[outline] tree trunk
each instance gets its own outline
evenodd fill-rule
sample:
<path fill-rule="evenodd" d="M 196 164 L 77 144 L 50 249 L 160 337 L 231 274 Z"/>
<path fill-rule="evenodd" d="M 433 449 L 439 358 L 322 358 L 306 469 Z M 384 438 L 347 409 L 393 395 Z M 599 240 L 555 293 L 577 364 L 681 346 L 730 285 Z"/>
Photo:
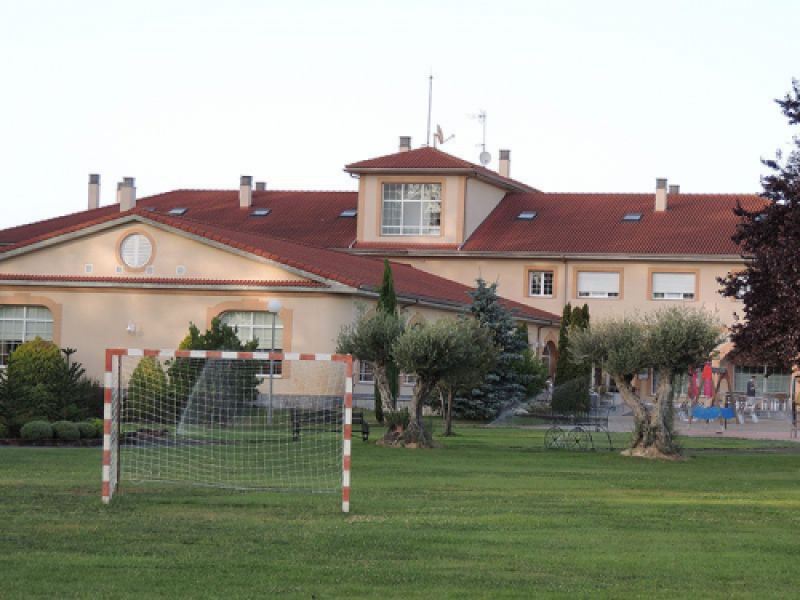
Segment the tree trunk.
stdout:
<path fill-rule="evenodd" d="M 376 363 L 372 363 L 375 381 L 376 386 L 379 392 L 381 399 L 382 407 L 384 415 L 394 413 L 394 401 L 389 380 L 387 376 L 386 367 L 387 366 Z"/>
<path fill-rule="evenodd" d="M 673 458 L 679 454 L 673 440 L 672 372 L 668 371 L 659 371 L 660 382 L 656 394 L 656 402 L 652 409 L 645 405 L 643 401 L 633 393 L 633 390 L 623 374 L 612 375 L 624 402 L 632 410 L 634 419 L 634 430 L 629 449 L 624 452 L 629 455 L 653 458 Z"/>
<path fill-rule="evenodd" d="M 432 389 L 431 387 L 418 378 L 417 382 L 415 386 L 411 404 L 410 417 L 409 425 L 403 435 L 403 441 L 405 446 L 424 448 L 432 447 L 432 437 L 430 432 L 426 431 L 422 420 L 423 404 L 424 399 Z"/>
<path fill-rule="evenodd" d="M 446 413 L 446 422 L 444 436 L 453 436 L 452 427 L 452 418 L 453 396 L 454 395 L 452 389 L 448 390 Z"/>

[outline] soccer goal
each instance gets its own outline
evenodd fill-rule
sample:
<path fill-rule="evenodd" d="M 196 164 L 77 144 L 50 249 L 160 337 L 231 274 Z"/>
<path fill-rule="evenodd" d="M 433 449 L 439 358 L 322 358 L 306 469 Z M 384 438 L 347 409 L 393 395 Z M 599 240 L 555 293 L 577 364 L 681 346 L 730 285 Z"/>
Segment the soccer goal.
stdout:
<path fill-rule="evenodd" d="M 102 500 L 107 503 L 128 485 L 161 484 L 184 484 L 246 490 L 341 492 L 343 512 L 349 512 L 352 412 L 352 358 L 346 355 L 248 352 L 113 349 L 106 351 Z"/>

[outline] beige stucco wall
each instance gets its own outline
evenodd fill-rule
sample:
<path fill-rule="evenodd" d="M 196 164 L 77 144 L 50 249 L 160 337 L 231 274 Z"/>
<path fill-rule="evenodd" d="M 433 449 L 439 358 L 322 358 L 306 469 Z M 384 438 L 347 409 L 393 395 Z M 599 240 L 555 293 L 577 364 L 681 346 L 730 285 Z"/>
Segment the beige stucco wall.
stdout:
<path fill-rule="evenodd" d="M 0 258 L 0 272 L 11 273 L 53 275 L 112 277 L 117 276 L 180 277 L 175 273 L 178 266 L 186 267 L 183 278 L 226 279 L 291 280 L 304 280 L 304 278 L 277 266 L 256 261 L 198 242 L 179 234 L 142 224 L 129 224 L 9 258 Z M 119 245 L 124 237 L 134 233 L 143 233 L 149 237 L 153 246 L 152 258 L 149 265 L 153 267 L 152 274 L 145 275 L 144 269 L 131 269 L 125 266 L 119 255 Z M 93 265 L 89 274 L 86 269 L 87 264 Z M 117 267 L 122 267 L 122 273 L 117 273 Z"/>
<path fill-rule="evenodd" d="M 744 268 L 742 264 L 702 262 L 670 263 L 632 261 L 542 260 L 518 258 L 429 258 L 401 257 L 397 259 L 429 272 L 473 287 L 478 276 L 498 284 L 498 293 L 503 296 L 559 315 L 567 301 L 573 304 L 588 304 L 593 319 L 636 312 L 647 312 L 669 305 L 703 307 L 718 314 L 721 321 L 727 325 L 733 321 L 733 312 L 741 309 L 742 303 L 718 295 L 716 277 Z M 698 287 L 695 301 L 682 301 L 654 300 L 650 298 L 650 283 L 654 272 L 696 272 Z M 621 274 L 621 297 L 616 299 L 577 298 L 576 275 L 579 270 L 598 271 L 620 270 Z M 554 271 L 554 296 L 550 298 L 529 297 L 527 272 L 531 270 Z"/>
<path fill-rule="evenodd" d="M 464 232 L 463 239 L 467 239 L 499 203 L 505 195 L 506 191 L 473 178 L 467 179 L 466 190 L 465 205 Z"/>
<path fill-rule="evenodd" d="M 358 242 L 378 242 L 420 244 L 442 243 L 447 244 L 461 243 L 463 239 L 463 208 L 466 177 L 462 176 L 428 175 L 362 175 L 359 182 L 358 231 Z M 442 187 L 442 206 L 440 236 L 381 236 L 382 184 L 386 182 L 419 183 L 440 183 Z"/>
<path fill-rule="evenodd" d="M 83 364 L 90 376 L 101 377 L 104 366 L 104 352 L 106 348 L 176 348 L 188 331 L 189 323 L 193 322 L 203 329 L 209 326 L 211 318 L 226 310 L 265 310 L 267 301 L 276 297 L 284 304 L 280 316 L 284 324 L 284 349 L 299 352 L 334 352 L 336 338 L 341 324 L 351 322 L 355 313 L 352 297 L 327 293 L 298 293 L 198 292 L 171 290 L 114 290 L 99 288 L 37 288 L 4 286 L 0 291 L 0 304 L 36 303 L 54 307 L 54 341 L 62 347 L 77 348 L 75 358 Z M 131 321 L 137 326 L 134 334 L 129 334 L 126 329 Z"/>

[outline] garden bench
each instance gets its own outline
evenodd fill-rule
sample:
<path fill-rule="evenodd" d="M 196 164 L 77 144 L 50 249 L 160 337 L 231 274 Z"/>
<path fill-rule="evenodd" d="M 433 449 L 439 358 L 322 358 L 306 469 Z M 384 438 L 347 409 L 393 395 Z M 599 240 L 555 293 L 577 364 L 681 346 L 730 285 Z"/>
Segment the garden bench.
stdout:
<path fill-rule="evenodd" d="M 299 441 L 301 430 L 320 432 L 325 431 L 336 432 L 341 430 L 342 423 L 340 411 L 333 409 L 307 410 L 295 407 L 291 409 L 292 441 Z M 360 427 L 362 441 L 368 441 L 369 435 L 369 425 L 362 411 L 352 411 L 352 425 Z"/>

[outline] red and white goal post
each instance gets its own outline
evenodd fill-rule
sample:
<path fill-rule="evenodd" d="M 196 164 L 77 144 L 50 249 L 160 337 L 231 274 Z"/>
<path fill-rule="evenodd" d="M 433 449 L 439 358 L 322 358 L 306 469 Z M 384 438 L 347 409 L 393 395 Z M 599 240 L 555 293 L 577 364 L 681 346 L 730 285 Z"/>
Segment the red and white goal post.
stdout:
<path fill-rule="evenodd" d="M 353 367 L 350 355 L 267 352 L 246 352 L 171 350 L 108 349 L 105 358 L 105 377 L 102 500 L 108 504 L 124 483 L 173 483 L 235 489 L 325 492 L 341 492 L 343 512 L 349 512 L 350 502 Z"/>

